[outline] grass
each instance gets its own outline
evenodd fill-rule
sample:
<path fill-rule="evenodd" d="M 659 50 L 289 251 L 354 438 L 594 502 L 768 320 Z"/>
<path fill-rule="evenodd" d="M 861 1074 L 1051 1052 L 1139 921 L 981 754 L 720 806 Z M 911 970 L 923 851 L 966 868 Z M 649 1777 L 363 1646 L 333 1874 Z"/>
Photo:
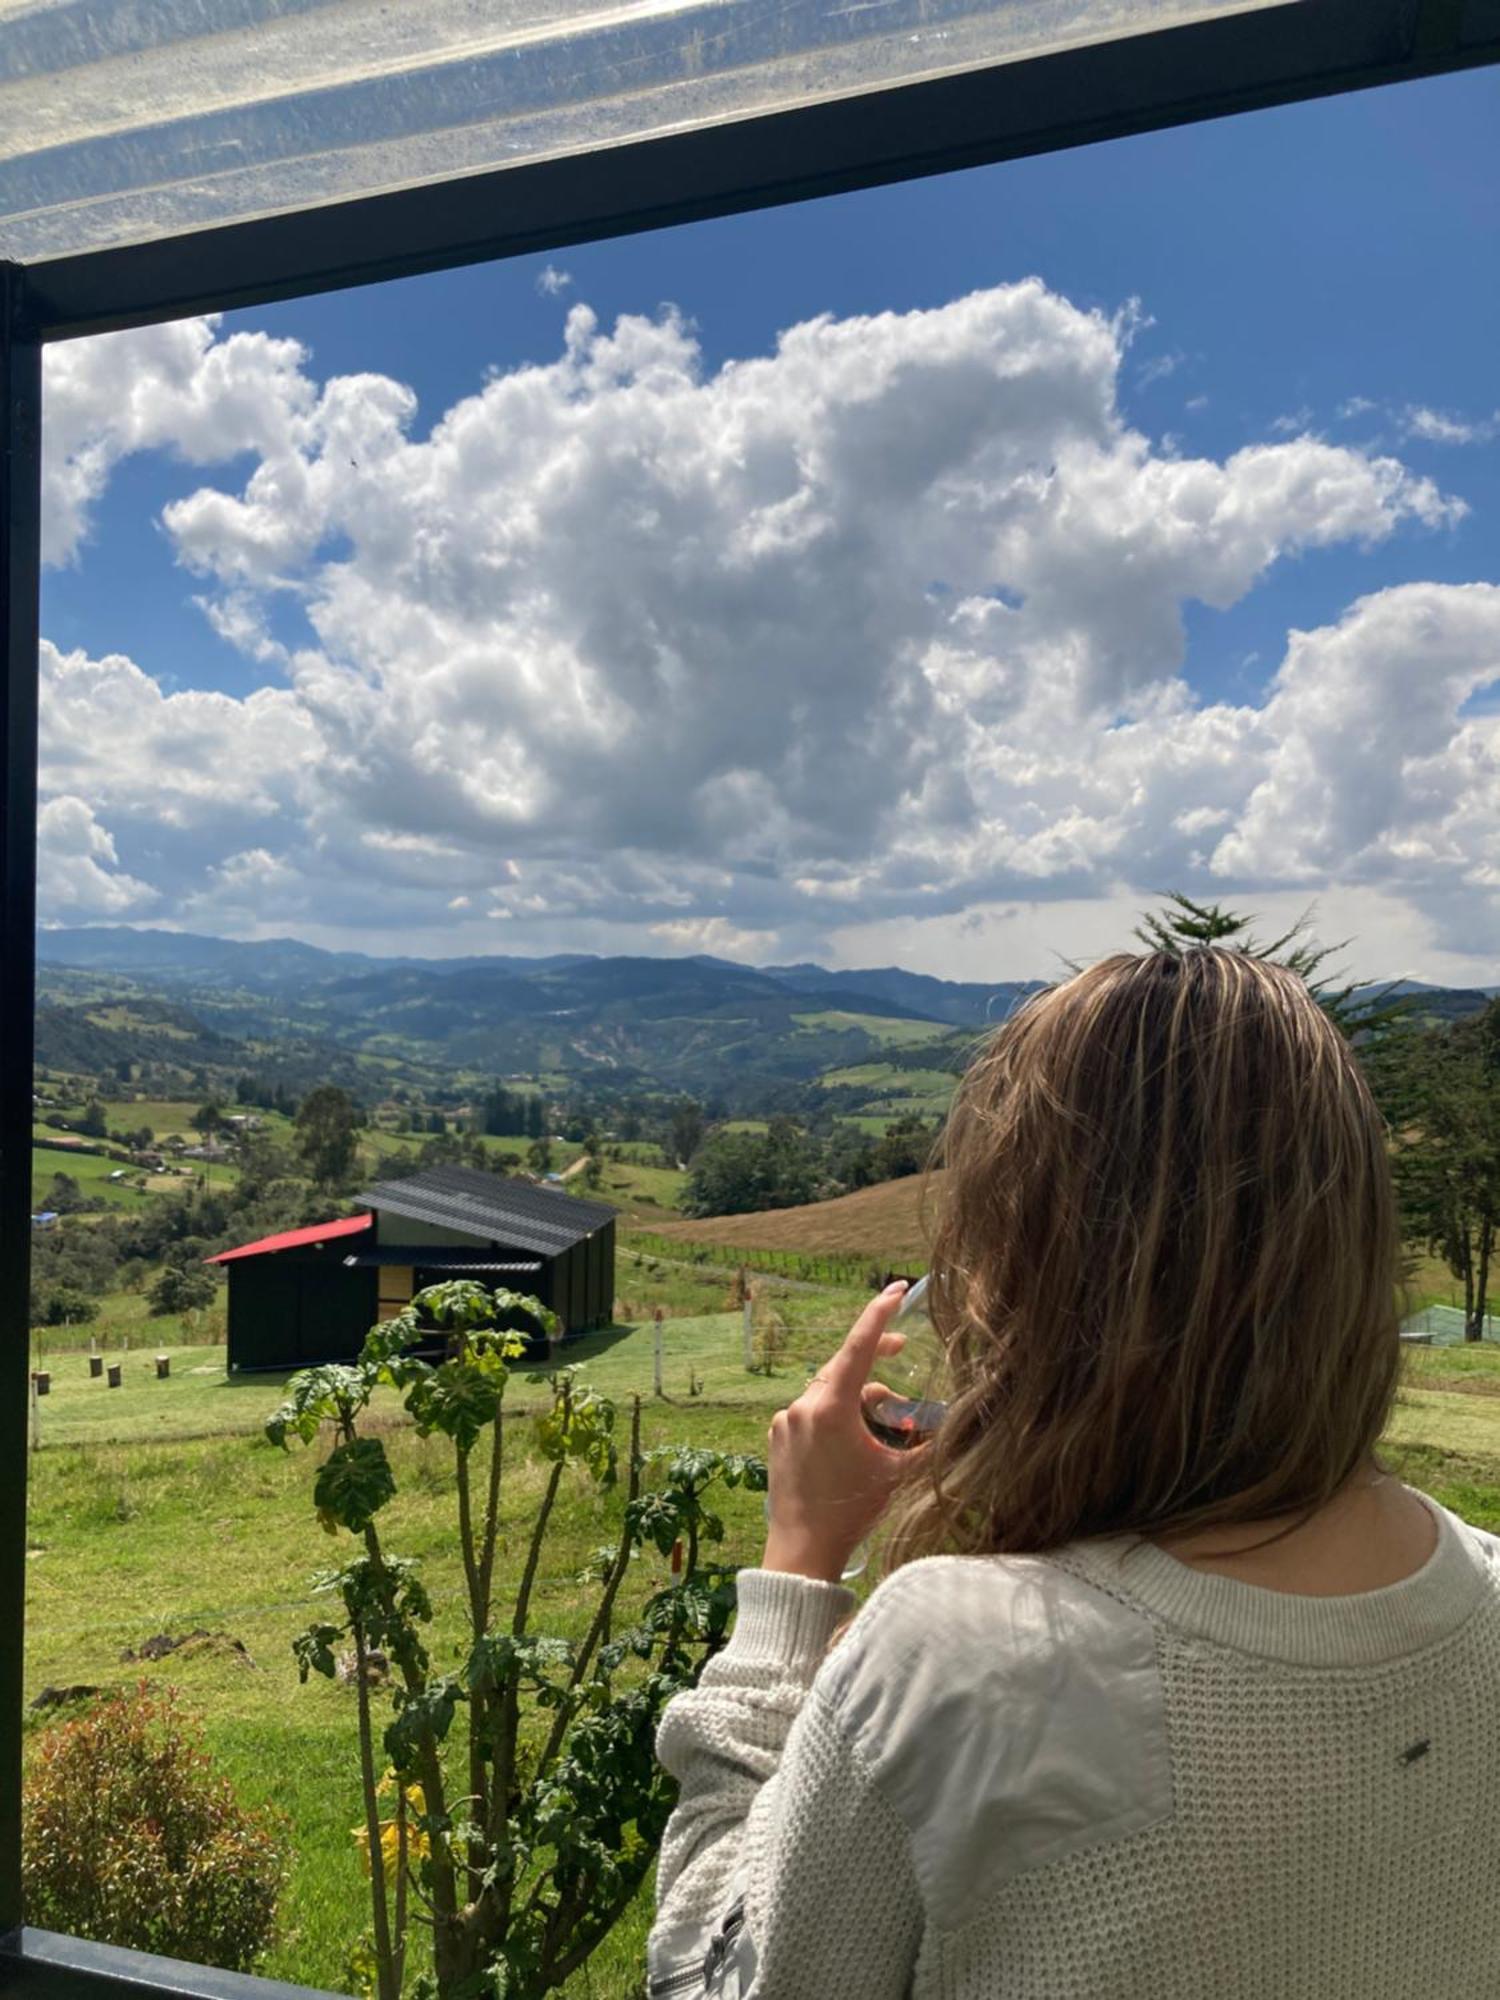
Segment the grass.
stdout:
<path fill-rule="evenodd" d="M 196 1144 L 199 1136 L 192 1122 L 194 1114 L 206 1100 L 201 1096 L 195 1099 L 173 1100 L 105 1100 L 108 1126 L 112 1129 L 129 1131 L 150 1125 L 157 1144 L 176 1133 Z M 243 1114 L 257 1120 L 260 1133 L 282 1142 L 288 1139 L 292 1130 L 292 1120 L 285 1115 L 259 1107 L 223 1102 L 219 1107 L 226 1117 Z"/>
<path fill-rule="evenodd" d="M 931 1042 L 947 1034 L 947 1028 L 942 1023 L 872 1016 L 840 1010 L 827 1010 L 819 1012 L 800 1014 L 793 1016 L 800 1032 L 860 1030 L 877 1043 L 897 1047 L 914 1046 Z"/>
<path fill-rule="evenodd" d="M 366 1923 L 365 1887 L 349 1831 L 357 1816 L 354 1697 L 342 1684 L 297 1682 L 290 1641 L 320 1610 L 309 1577 L 339 1551 L 314 1528 L 310 1494 L 318 1453 L 274 1451 L 258 1428 L 282 1392 L 279 1377 L 223 1378 L 220 1349 L 174 1347 L 172 1377 L 161 1384 L 133 1344 L 120 1391 L 90 1382 L 82 1355 L 59 1360 L 44 1415 L 44 1447 L 31 1461 L 26 1698 L 47 1684 L 117 1686 L 143 1678 L 175 1684 L 205 1721 L 210 1751 L 247 1801 L 278 1805 L 295 1828 L 292 1880 L 268 1974 L 339 1990 L 346 1982 L 346 1956 Z M 760 1449 L 769 1413 L 799 1389 L 809 1363 L 827 1353 L 850 1295 L 813 1293 L 777 1297 L 790 1328 L 791 1355 L 774 1377 L 744 1372 L 739 1312 L 708 1311 L 664 1322 L 663 1401 L 651 1396 L 654 1330 L 649 1324 L 605 1329 L 566 1350 L 587 1381 L 620 1400 L 643 1393 L 645 1440 Z M 1405 1381 L 1384 1452 L 1402 1475 L 1475 1523 L 1500 1530 L 1500 1345 L 1406 1351 Z M 391 1548 L 418 1556 L 437 1604 L 434 1656 L 446 1665 L 458 1635 L 451 1462 L 443 1445 L 396 1426 L 384 1434 L 401 1491 L 385 1517 Z M 587 1552 L 608 1538 L 620 1501 L 570 1485 L 538 1593 L 538 1630 L 575 1631 L 586 1607 L 572 1576 Z M 504 1571 L 511 1582 L 543 1475 L 527 1444 L 527 1413 L 541 1406 L 545 1387 L 518 1374 L 508 1387 Z M 635 2000 L 651 1906 L 650 1885 L 570 1992 L 570 2000 Z M 730 1495 L 725 1510 L 729 1559 L 754 1561 L 763 1524 L 759 1496 Z M 146 1666 L 121 1658 L 148 1637 L 197 1629 L 243 1640 L 249 1659 L 215 1636 Z M 641 1596 L 658 1583 L 664 1565 L 650 1554 L 632 1583 Z"/>
<path fill-rule="evenodd" d="M 107 1377 L 91 1378 L 87 1351 L 58 1353 L 47 1360 L 53 1384 L 39 1411 L 44 1447 L 104 1443 L 176 1441 L 253 1434 L 283 1399 L 283 1375 L 226 1375 L 224 1347 L 203 1345 L 158 1347 L 146 1332 L 146 1344 L 132 1343 L 129 1353 L 111 1347 L 106 1363 L 120 1365 L 121 1387 L 109 1389 Z M 155 1377 L 155 1354 L 167 1352 L 172 1372 L 165 1381 Z M 175 1321 L 157 1322 L 175 1332 Z"/>
<path fill-rule="evenodd" d="M 865 1254 L 888 1263 L 925 1259 L 927 1236 L 922 1214 L 923 1175 L 913 1175 L 805 1206 L 722 1217 L 665 1222 L 653 1227 L 664 1240 L 721 1245 L 730 1254 L 736 1247 Z M 928 1203 L 934 1214 L 941 1197 L 942 1174 L 933 1174 L 928 1187 Z"/>
<path fill-rule="evenodd" d="M 883 1099 L 900 1095 L 923 1098 L 949 1096 L 957 1080 L 946 1071 L 917 1069 L 905 1070 L 892 1063 L 870 1062 L 824 1072 L 815 1080 L 824 1087 L 865 1087 Z"/>
<path fill-rule="evenodd" d="M 222 1340 L 225 1316 L 223 1302 L 196 1314 L 185 1329 L 180 1318 L 152 1318 L 146 1292 L 114 1291 L 97 1301 L 97 1316 L 90 1323 L 32 1329 L 31 1337 L 34 1356 L 39 1345 L 48 1362 L 65 1353 L 88 1350 L 93 1340 L 101 1350 L 113 1353 L 126 1345 L 136 1349 L 152 1346 L 153 1351 L 170 1343 L 209 1343 Z"/>
<path fill-rule="evenodd" d="M 347 1955 L 366 1924 L 365 1888 L 349 1831 L 357 1817 L 355 1703 L 347 1688 L 315 1679 L 299 1687 L 290 1651 L 292 1636 L 321 1612 L 309 1578 L 338 1551 L 314 1526 L 310 1491 L 319 1453 L 275 1451 L 256 1434 L 281 1385 L 267 1378 L 227 1387 L 218 1375 L 177 1372 L 167 1384 L 145 1379 L 114 1392 L 70 1379 L 53 1415 L 80 1427 L 94 1387 L 93 1443 L 65 1445 L 55 1430 L 32 1464 L 28 1559 L 27 1699 L 47 1685 L 127 1686 L 140 1677 L 177 1685 L 205 1722 L 209 1750 L 248 1802 L 278 1805 L 295 1828 L 293 1877 L 267 1974 L 339 1990 L 345 1984 Z M 731 1356 L 735 1320 L 673 1325 L 670 1369 L 683 1400 L 650 1404 L 643 1427 L 646 1443 L 674 1441 L 753 1449 L 762 1444 L 770 1407 L 796 1390 L 793 1377 L 747 1377 Z M 453 1474 L 447 1447 L 400 1427 L 384 1438 L 401 1490 L 384 1519 L 391 1548 L 420 1557 L 437 1605 L 434 1655 L 446 1664 L 458 1635 L 459 1576 L 453 1550 Z M 567 1495 L 535 1600 L 538 1629 L 575 1632 L 587 1609 L 573 1576 L 585 1557 L 616 1529 L 620 1499 L 576 1482 Z M 512 1584 L 543 1471 L 527 1447 L 526 1411 L 540 1407 L 546 1389 L 517 1378 L 509 1388 L 504 1562 Z M 638 1993 L 649 1890 L 571 1991 L 600 2000 Z M 621 1395 L 651 1380 L 650 1334 L 618 1328 L 571 1352 L 597 1385 Z M 759 1496 L 731 1494 L 725 1508 L 731 1559 L 753 1561 L 763 1520 Z M 217 1636 L 149 1665 L 121 1657 L 161 1631 L 181 1634 L 200 1627 Z M 662 1582 L 666 1565 L 652 1552 L 631 1580 L 637 1601 Z M 685 1394 L 688 1362 L 735 1403 Z M 226 1436 L 169 1439 L 167 1429 L 211 1422 L 234 1427 Z"/>
<path fill-rule="evenodd" d="M 121 1163 L 106 1156 L 79 1152 L 63 1147 L 45 1146 L 32 1148 L 32 1200 L 35 1211 L 45 1208 L 48 1202 L 50 1184 L 54 1175 L 65 1174 L 75 1180 L 86 1197 L 101 1198 L 113 1208 L 140 1209 L 150 1200 L 149 1195 L 130 1181 L 112 1182 L 108 1176 L 120 1169 Z M 145 1176 L 127 1168 L 134 1180 L 144 1180 Z"/>
<path fill-rule="evenodd" d="M 627 1209 L 640 1208 L 644 1203 L 656 1211 L 670 1213 L 677 1211 L 679 1198 L 687 1179 L 686 1172 L 653 1164 L 605 1159 L 601 1161 L 601 1183 L 597 1197 Z M 570 1189 L 575 1188 L 576 1182 L 569 1182 Z"/>

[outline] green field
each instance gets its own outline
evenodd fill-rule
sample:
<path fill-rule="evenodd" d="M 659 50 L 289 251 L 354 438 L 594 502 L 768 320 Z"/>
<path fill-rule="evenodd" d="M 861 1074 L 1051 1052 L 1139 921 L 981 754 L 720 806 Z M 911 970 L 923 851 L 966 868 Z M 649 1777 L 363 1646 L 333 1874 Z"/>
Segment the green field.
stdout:
<path fill-rule="evenodd" d="M 151 1347 L 153 1352 L 170 1343 L 222 1341 L 225 1316 L 223 1293 L 215 1306 L 200 1311 L 193 1317 L 190 1331 L 185 1334 L 179 1316 L 151 1317 L 145 1290 L 129 1292 L 116 1290 L 97 1301 L 97 1318 L 85 1325 L 46 1327 L 31 1331 L 34 1365 L 40 1348 L 43 1361 L 60 1353 L 87 1350 L 93 1340 L 102 1352 Z"/>
<path fill-rule="evenodd" d="M 956 1079 L 945 1070 L 903 1069 L 893 1064 L 871 1062 L 824 1072 L 816 1081 L 825 1088 L 861 1087 L 869 1090 L 871 1097 L 889 1098 L 946 1099 L 953 1091 Z"/>
<path fill-rule="evenodd" d="M 259 1425 L 282 1391 L 277 1377 L 224 1381 L 221 1349 L 174 1348 L 172 1378 L 158 1383 L 147 1355 L 130 1355 L 120 1391 L 90 1381 L 82 1355 L 60 1359 L 42 1413 L 42 1450 L 31 1459 L 27 1699 L 47 1684 L 118 1686 L 140 1677 L 174 1683 L 206 1721 L 210 1749 L 247 1800 L 277 1804 L 295 1828 L 294 1876 L 268 1973 L 336 1989 L 344 1983 L 347 1951 L 365 1923 L 364 1886 L 349 1831 L 356 1818 L 354 1698 L 342 1684 L 297 1682 L 289 1642 L 318 1609 L 307 1580 L 333 1551 L 311 1524 L 312 1453 L 279 1454 L 259 1438 Z M 789 1399 L 836 1335 L 822 1330 L 795 1335 L 796 1356 L 770 1379 L 743 1370 L 740 1314 L 720 1312 L 664 1324 L 663 1401 L 651 1397 L 653 1328 L 614 1328 L 573 1345 L 566 1354 L 599 1389 L 619 1398 L 644 1394 L 646 1438 L 759 1449 L 770 1410 Z M 1500 1347 L 1408 1351 L 1408 1378 L 1387 1442 L 1396 1470 L 1478 1524 L 1500 1529 Z M 385 1437 L 402 1491 L 386 1517 L 393 1548 L 420 1556 L 438 1607 L 438 1654 L 462 1585 L 452 1547 L 452 1471 L 445 1447 L 399 1426 Z M 620 1502 L 577 1490 L 559 1514 L 559 1537 L 539 1587 L 540 1629 L 574 1630 L 583 1612 L 573 1574 L 586 1552 L 608 1537 Z M 508 1389 L 507 1558 L 520 1548 L 542 1473 L 526 1448 L 526 1416 L 546 1391 L 518 1375 Z M 650 1904 L 643 1894 L 591 1968 L 567 1990 L 578 2000 L 635 2000 Z M 732 1495 L 726 1513 L 730 1558 L 754 1561 L 763 1524 L 758 1496 Z M 214 1635 L 155 1665 L 139 1666 L 120 1656 L 152 1635 L 201 1629 Z M 839 1302 L 814 1295 L 795 1303 L 794 1317 L 826 1323 Z M 636 1586 L 644 1596 L 663 1565 L 644 1557 Z"/>
<path fill-rule="evenodd" d="M 876 1043 L 898 1047 L 918 1046 L 944 1036 L 950 1031 L 941 1023 L 874 1016 L 838 1010 L 827 1010 L 793 1016 L 801 1033 L 859 1030 Z"/>
<path fill-rule="evenodd" d="M 676 1211 L 680 1194 L 687 1178 L 686 1173 L 677 1169 L 604 1158 L 601 1162 L 601 1184 L 596 1197 L 626 1208 L 645 1203 L 662 1210 Z M 569 1181 L 570 1190 L 576 1188 L 576 1182 Z"/>
<path fill-rule="evenodd" d="M 282 1388 L 274 1377 L 225 1384 L 219 1354 L 179 1350 L 167 1383 L 133 1360 L 120 1391 L 89 1382 L 83 1356 L 60 1369 L 43 1409 L 43 1449 L 33 1457 L 29 1524 L 27 1700 L 47 1685 L 128 1685 L 140 1677 L 176 1685 L 206 1721 L 209 1748 L 249 1802 L 276 1804 L 294 1826 L 294 1875 L 268 1974 L 335 1989 L 345 1985 L 347 1953 L 366 1923 L 363 1882 L 349 1830 L 357 1819 L 355 1703 L 346 1687 L 318 1680 L 298 1686 L 290 1639 L 320 1611 L 308 1579 L 334 1552 L 314 1525 L 309 1496 L 317 1455 L 274 1451 L 257 1433 Z M 735 1358 L 739 1316 L 671 1327 L 665 1383 L 672 1401 L 651 1402 L 644 1424 L 646 1442 L 684 1441 L 759 1449 L 771 1409 L 796 1391 L 803 1374 L 747 1377 Z M 403 1491 L 384 1518 L 391 1547 L 420 1557 L 437 1605 L 439 1656 L 462 1588 L 453 1551 L 451 1461 L 447 1448 L 401 1427 L 385 1437 Z M 574 1576 L 584 1557 L 616 1529 L 620 1499 L 579 1488 L 558 1514 L 558 1536 L 535 1600 L 538 1629 L 576 1634 L 584 1611 Z M 526 1410 L 539 1407 L 545 1387 L 516 1378 L 509 1391 L 505 1560 L 521 1547 L 543 1474 L 527 1448 Z M 651 1333 L 614 1330 L 568 1350 L 597 1385 L 621 1396 L 652 1385 Z M 637 1994 L 650 1899 L 643 1897 L 570 1993 L 602 2000 Z M 759 1496 L 733 1494 L 726 1509 L 731 1558 L 753 1561 L 763 1520 Z M 200 1627 L 217 1636 L 153 1666 L 122 1661 L 122 1652 L 163 1631 L 179 1635 Z M 660 1585 L 666 1567 L 653 1552 L 631 1576 L 635 1602 Z M 690 1396 L 690 1368 L 710 1387 Z M 210 1425 L 223 1435 L 186 1437 Z"/>
<path fill-rule="evenodd" d="M 47 1146 L 32 1148 L 32 1203 L 38 1210 L 46 1205 L 51 1181 L 55 1174 L 66 1174 L 76 1181 L 86 1198 L 101 1198 L 112 1207 L 125 1209 L 141 1207 L 152 1198 L 131 1182 L 146 1178 L 135 1169 L 126 1169 L 133 1179 L 126 1182 L 112 1182 L 108 1176 L 121 1168 L 121 1163 L 104 1155 L 78 1153 L 66 1148 Z M 190 1163 L 197 1167 L 204 1163 Z"/>
<path fill-rule="evenodd" d="M 129 1131 L 150 1126 L 156 1145 L 175 1135 L 196 1144 L 199 1135 L 191 1120 L 206 1099 L 202 1097 L 170 1100 L 103 1098 L 108 1128 Z M 259 1121 L 259 1129 L 271 1137 L 286 1140 L 292 1129 L 292 1121 L 283 1114 L 257 1107 L 223 1103 L 219 1106 L 225 1116 L 245 1114 Z M 82 1118 L 85 1104 L 81 1100 L 58 1107 L 56 1115 L 74 1120 Z"/>

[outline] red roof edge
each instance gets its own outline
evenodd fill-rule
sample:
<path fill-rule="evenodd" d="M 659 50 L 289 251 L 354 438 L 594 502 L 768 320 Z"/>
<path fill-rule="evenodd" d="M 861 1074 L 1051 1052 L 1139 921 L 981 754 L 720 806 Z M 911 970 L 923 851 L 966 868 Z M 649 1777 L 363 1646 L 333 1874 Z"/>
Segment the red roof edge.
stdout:
<path fill-rule="evenodd" d="M 316 1243 L 361 1232 L 370 1228 L 375 1219 L 372 1213 L 328 1222 L 273 1235 L 226 1251 L 202 1260 L 208 1264 L 223 1264 L 234 1260 Z"/>

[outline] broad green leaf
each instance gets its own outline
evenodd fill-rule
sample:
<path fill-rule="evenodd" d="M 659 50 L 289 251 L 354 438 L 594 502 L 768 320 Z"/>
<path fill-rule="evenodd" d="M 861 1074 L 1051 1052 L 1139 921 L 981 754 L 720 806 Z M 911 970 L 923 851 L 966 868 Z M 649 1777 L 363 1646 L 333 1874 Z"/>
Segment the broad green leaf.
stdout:
<path fill-rule="evenodd" d="M 343 1634 L 343 1627 L 320 1622 L 294 1638 L 291 1647 L 299 1669 L 299 1682 L 306 1683 L 310 1672 L 315 1671 L 329 1678 L 334 1676 L 336 1663 L 332 1647 Z"/>
<path fill-rule="evenodd" d="M 318 1471 L 313 1498 L 321 1522 L 331 1531 L 339 1525 L 354 1533 L 362 1533 L 379 1510 L 394 1496 L 397 1487 L 380 1439 L 358 1438 L 338 1445 Z"/>

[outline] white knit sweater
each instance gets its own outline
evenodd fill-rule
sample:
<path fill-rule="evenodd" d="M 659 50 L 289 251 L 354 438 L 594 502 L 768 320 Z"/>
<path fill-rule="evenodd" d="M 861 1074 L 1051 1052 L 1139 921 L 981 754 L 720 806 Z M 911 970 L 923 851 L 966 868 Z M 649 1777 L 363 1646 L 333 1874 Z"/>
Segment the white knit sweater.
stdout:
<path fill-rule="evenodd" d="M 855 1601 L 842 1587 L 750 1569 L 740 1574 L 738 1621 L 728 1647 L 663 1715 L 657 1750 L 682 1787 L 663 1845 L 648 1965 L 651 1993 L 751 1995 L 761 2000 L 1393 2000 L 1500 2000 L 1500 1542 L 1429 1500 L 1440 1535 L 1422 1570 L 1386 1589 L 1329 1599 L 1272 1592 L 1191 1569 L 1135 1535 L 1078 1542 L 1047 1557 L 936 1558 L 910 1564 L 878 1588 L 832 1651 L 827 1642 Z"/>

